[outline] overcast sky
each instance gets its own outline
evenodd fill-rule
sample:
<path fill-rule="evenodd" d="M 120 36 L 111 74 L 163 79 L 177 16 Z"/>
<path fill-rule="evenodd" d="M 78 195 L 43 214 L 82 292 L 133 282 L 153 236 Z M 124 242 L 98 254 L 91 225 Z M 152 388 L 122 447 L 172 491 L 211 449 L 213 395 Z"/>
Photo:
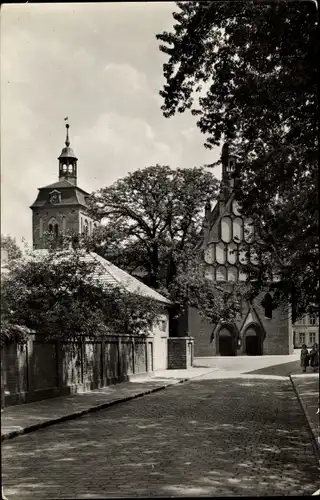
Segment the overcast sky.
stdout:
<path fill-rule="evenodd" d="M 71 144 L 78 158 L 78 185 L 89 192 L 112 183 L 132 171 L 158 163 L 183 168 L 205 165 L 218 159 L 219 149 L 208 151 L 203 147 L 204 137 L 197 129 L 195 118 L 188 113 L 167 119 L 163 117 L 160 107 L 162 103 L 159 92 L 163 84 L 162 65 L 167 59 L 159 50 L 155 35 L 165 30 L 170 31 L 173 25 L 172 12 L 178 9 L 172 2 L 146 3 L 115 3 L 3 5 L 1 15 L 1 232 L 15 236 L 19 243 L 23 236 L 30 244 L 32 213 L 29 207 L 37 196 L 37 189 L 58 180 L 58 160 L 65 138 L 64 117 L 69 116 Z M 220 178 L 221 171 L 217 167 L 213 172 Z"/>

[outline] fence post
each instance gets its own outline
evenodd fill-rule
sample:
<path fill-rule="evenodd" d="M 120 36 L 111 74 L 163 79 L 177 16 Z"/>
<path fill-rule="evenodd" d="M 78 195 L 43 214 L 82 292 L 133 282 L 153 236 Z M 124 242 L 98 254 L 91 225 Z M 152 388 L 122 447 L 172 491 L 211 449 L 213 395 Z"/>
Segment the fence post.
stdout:
<path fill-rule="evenodd" d="M 103 388 L 106 384 L 106 376 L 105 357 L 105 340 L 103 337 L 101 340 L 101 384 Z"/>
<path fill-rule="evenodd" d="M 132 340 L 132 357 L 133 369 L 133 373 L 134 375 L 136 371 L 135 362 L 135 338 L 133 335 Z"/>
<path fill-rule="evenodd" d="M 63 386 L 63 375 L 64 377 L 63 370 L 63 365 L 62 358 L 63 358 L 61 350 L 61 343 L 59 339 L 55 341 L 56 349 L 56 363 L 57 375 L 58 389 L 61 390 Z"/>
<path fill-rule="evenodd" d="M 84 337 L 81 337 L 80 342 L 80 353 L 81 359 L 80 357 L 81 375 L 81 384 L 84 384 L 84 361 L 85 351 L 85 347 L 84 343 L 85 341 Z"/>
<path fill-rule="evenodd" d="M 118 336 L 118 370 L 119 378 L 121 378 L 122 372 L 121 355 L 121 338 L 122 337 Z"/>
<path fill-rule="evenodd" d="M 27 389 L 29 394 L 31 395 L 34 391 L 34 387 L 33 366 L 32 360 L 33 356 L 33 352 L 34 340 L 35 336 L 34 335 L 30 338 L 28 338 L 27 343 Z"/>

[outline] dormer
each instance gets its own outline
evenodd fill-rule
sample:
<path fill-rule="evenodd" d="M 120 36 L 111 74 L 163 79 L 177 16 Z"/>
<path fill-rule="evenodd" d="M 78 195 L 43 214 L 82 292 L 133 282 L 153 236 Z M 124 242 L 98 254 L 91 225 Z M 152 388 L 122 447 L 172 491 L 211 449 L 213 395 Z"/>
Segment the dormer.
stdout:
<path fill-rule="evenodd" d="M 61 203 L 61 192 L 57 190 L 54 190 L 49 193 L 49 202 L 52 204 L 56 204 Z"/>

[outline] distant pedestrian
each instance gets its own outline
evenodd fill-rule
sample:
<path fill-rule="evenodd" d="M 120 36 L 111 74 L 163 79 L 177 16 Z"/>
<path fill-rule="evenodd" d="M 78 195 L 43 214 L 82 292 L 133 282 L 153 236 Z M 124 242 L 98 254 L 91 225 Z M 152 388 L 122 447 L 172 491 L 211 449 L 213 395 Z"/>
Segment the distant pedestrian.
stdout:
<path fill-rule="evenodd" d="M 300 357 L 300 363 L 303 372 L 306 372 L 306 367 L 309 366 L 309 353 L 306 345 L 304 343 L 302 346 Z"/>
<path fill-rule="evenodd" d="M 317 343 L 315 343 L 312 348 L 310 352 L 310 364 L 313 369 L 314 373 L 316 371 L 319 365 L 319 347 Z"/>

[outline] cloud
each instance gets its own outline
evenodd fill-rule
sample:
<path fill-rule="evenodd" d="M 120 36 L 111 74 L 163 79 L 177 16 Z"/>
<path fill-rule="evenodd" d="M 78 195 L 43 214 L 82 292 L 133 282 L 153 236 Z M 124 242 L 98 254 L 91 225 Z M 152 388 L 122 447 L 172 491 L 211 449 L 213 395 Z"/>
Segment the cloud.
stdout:
<path fill-rule="evenodd" d="M 130 93 L 138 91 L 143 91 L 141 92 L 149 91 L 150 93 L 150 88 L 148 87 L 147 78 L 145 74 L 139 71 L 128 63 L 119 64 L 113 63 L 109 63 L 105 66 L 104 70 L 106 73 L 108 82 L 112 83 L 116 83 L 121 86 L 121 91 L 126 91 Z"/>
<path fill-rule="evenodd" d="M 203 148 L 204 138 L 197 129 L 195 118 L 188 113 L 165 119 L 160 108 L 163 102 L 158 93 L 163 83 L 162 67 L 165 57 L 160 51 L 155 35 L 164 30 L 170 30 L 174 22 L 171 14 L 177 7 L 171 2 L 115 3 L 74 3 L 5 5 L 2 9 L 1 24 L 1 107 L 2 229 L 21 240 L 22 235 L 31 241 L 31 212 L 28 207 L 32 204 L 37 194 L 37 188 L 58 180 L 58 157 L 64 144 L 65 134 L 63 118 L 69 115 L 71 143 L 79 159 L 79 185 L 89 191 L 110 183 L 134 170 L 158 163 L 187 168 L 212 162 L 214 153 Z"/>

